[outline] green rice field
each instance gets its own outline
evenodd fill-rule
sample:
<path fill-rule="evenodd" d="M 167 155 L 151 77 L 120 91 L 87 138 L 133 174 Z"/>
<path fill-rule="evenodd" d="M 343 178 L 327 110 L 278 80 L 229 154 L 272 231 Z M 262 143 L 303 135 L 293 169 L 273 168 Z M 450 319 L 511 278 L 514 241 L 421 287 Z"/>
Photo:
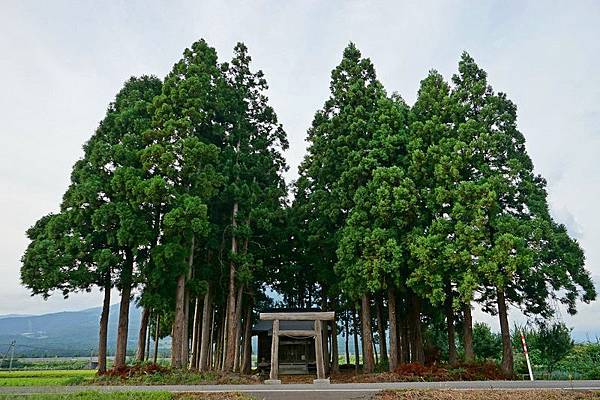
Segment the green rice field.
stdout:
<path fill-rule="evenodd" d="M 51 370 L 39 371 L 0 371 L 0 386 L 59 386 L 80 384 L 89 379 L 91 380 L 95 375 L 96 370 Z"/>

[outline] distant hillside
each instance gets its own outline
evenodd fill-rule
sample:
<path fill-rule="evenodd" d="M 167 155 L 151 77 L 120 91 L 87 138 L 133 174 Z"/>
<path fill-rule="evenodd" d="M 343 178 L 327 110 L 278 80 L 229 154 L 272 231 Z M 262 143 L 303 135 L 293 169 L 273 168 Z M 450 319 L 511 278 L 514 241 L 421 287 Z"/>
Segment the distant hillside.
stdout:
<path fill-rule="evenodd" d="M 92 350 L 96 355 L 98 343 L 98 331 L 101 308 L 97 307 L 75 312 L 62 312 L 39 315 L 8 315 L 0 316 L 0 354 L 4 353 L 12 341 L 16 340 L 16 349 L 15 354 L 18 356 L 37 357 L 70 356 L 88 356 Z M 132 304 L 130 308 L 128 350 L 135 351 L 140 321 L 140 311 Z M 109 322 L 109 328 L 108 345 L 110 354 L 115 351 L 118 314 L 118 303 L 111 306 Z"/>
<path fill-rule="evenodd" d="M 84 357 L 89 356 L 91 350 L 96 356 L 98 343 L 98 332 L 101 307 L 71 312 L 62 312 L 39 315 L 22 315 L 18 314 L 0 315 L 0 357 L 6 352 L 11 342 L 16 340 L 16 347 L 15 356 L 20 357 Z M 132 303 L 130 310 L 128 344 L 128 354 L 134 354 L 137 340 L 140 322 L 140 311 Z M 108 340 L 109 354 L 114 354 L 118 321 L 118 303 L 111 306 L 109 322 L 109 335 Z M 344 355 L 344 337 L 338 336 L 339 355 Z M 170 345 L 170 339 L 166 338 L 161 341 L 161 349 L 167 350 Z M 350 353 L 355 352 L 352 337 L 349 346 Z M 256 337 L 253 337 L 253 351 L 256 352 Z"/>
<path fill-rule="evenodd" d="M 0 319 L 11 318 L 24 317 L 33 316 L 29 314 L 7 314 L 5 315 L 0 315 Z"/>

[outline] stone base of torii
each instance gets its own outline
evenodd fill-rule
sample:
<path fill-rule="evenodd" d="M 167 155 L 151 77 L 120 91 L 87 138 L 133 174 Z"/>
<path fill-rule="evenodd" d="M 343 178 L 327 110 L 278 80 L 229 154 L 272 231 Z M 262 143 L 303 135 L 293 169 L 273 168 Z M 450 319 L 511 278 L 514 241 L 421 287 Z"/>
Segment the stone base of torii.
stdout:
<path fill-rule="evenodd" d="M 275 313 L 260 313 L 260 320 L 273 320 L 271 351 L 271 360 L 270 375 L 269 379 L 264 381 L 265 384 L 280 384 L 281 382 L 278 378 L 279 361 L 278 357 L 279 347 L 279 335 L 302 337 L 315 337 L 315 353 L 317 372 L 317 378 L 312 382 L 315 384 L 328 384 L 330 379 L 325 377 L 325 373 L 322 338 L 323 321 L 335 320 L 335 312 L 292 312 L 288 313 L 284 312 L 277 312 Z M 314 321 L 314 330 L 290 330 L 280 331 L 279 326 L 279 320 Z"/>

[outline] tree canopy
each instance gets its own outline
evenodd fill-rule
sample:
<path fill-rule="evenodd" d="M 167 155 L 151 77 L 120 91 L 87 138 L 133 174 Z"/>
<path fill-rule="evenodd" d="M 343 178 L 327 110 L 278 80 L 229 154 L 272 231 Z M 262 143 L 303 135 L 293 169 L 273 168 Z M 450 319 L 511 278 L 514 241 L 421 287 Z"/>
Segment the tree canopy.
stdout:
<path fill-rule="evenodd" d="M 508 313 L 513 309 L 545 319 L 554 316 L 558 302 L 570 313 L 577 312 L 577 303 L 594 301 L 596 294 L 580 245 L 550 213 L 545 179 L 536 174 L 517 123 L 517 108 L 507 95 L 490 87 L 486 73 L 467 52 L 460 57 L 457 73 L 448 81 L 434 69 L 421 81 L 414 105 L 408 105 L 398 93 L 389 94 L 377 77 L 373 63 L 351 42 L 332 72 L 328 98 L 315 114 L 307 133 L 308 149 L 291 188 L 285 183 L 287 135 L 268 99 L 268 84 L 262 71 L 254 69 L 248 47 L 238 42 L 228 63 L 219 60 L 216 50 L 202 39 L 190 45 L 163 80 L 148 75 L 127 80 L 75 164 L 59 210 L 41 218 L 26 232 L 30 242 L 22 258 L 21 279 L 33 294 L 47 298 L 57 289 L 64 296 L 98 286 L 105 292 L 99 343 L 100 371 L 106 371 L 106 337 L 111 288 L 116 287 L 121 295 L 115 368 L 126 367 L 129 303 L 135 297 L 143 310 L 137 361 L 147 359 L 144 342 L 153 326 L 155 339 L 172 332 L 171 363 L 174 368 L 249 372 L 254 312 L 273 306 L 272 292 L 276 292 L 283 307 L 333 309 L 339 316 L 331 331 L 334 339 L 343 329 L 347 348 L 349 334 L 362 338 L 362 362 L 365 372 L 374 372 L 377 360 L 394 371 L 400 363 L 437 361 L 434 339 L 442 330 L 447 340 L 445 356 L 451 365 L 459 361 L 458 342 L 462 342 L 465 361 L 489 357 L 501 342 L 503 372 L 514 373 Z M 475 323 L 475 342 L 471 311 L 474 306 L 499 317 L 501 332 L 498 338 Z M 565 325 L 540 331 L 569 347 Z M 333 370 L 338 368 L 337 340 L 331 340 L 331 352 L 325 352 Z"/>

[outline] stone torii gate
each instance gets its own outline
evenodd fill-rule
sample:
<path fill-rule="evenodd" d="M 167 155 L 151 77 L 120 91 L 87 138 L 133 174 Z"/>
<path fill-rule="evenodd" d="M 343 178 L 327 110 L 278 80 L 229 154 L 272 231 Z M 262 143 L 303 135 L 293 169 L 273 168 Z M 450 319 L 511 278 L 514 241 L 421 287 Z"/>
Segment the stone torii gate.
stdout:
<path fill-rule="evenodd" d="M 329 379 L 325 378 L 324 360 L 322 342 L 322 321 L 335 320 L 335 312 L 274 312 L 272 313 L 260 313 L 259 320 L 273 320 L 271 351 L 271 357 L 270 380 L 265 380 L 265 384 L 279 384 L 282 382 L 278 379 L 279 359 L 278 355 L 279 345 L 279 335 L 302 337 L 315 337 L 315 353 L 317 372 L 317 378 L 312 382 L 317 383 L 329 383 Z M 310 321 L 314 321 L 314 330 L 286 330 L 280 331 L 279 326 L 279 320 Z"/>

